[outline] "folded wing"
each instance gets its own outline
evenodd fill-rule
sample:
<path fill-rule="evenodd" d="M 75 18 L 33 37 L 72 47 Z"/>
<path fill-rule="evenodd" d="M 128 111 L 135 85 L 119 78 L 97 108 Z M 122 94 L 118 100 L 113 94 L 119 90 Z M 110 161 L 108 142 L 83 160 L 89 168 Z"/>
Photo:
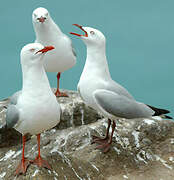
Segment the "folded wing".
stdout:
<path fill-rule="evenodd" d="M 98 106 L 108 113 L 109 113 L 115 116 L 129 119 L 136 118 L 150 117 L 154 115 L 155 113 L 155 111 L 151 109 L 151 108 L 144 104 L 136 101 L 125 96 L 121 95 L 118 94 L 107 90 L 101 89 L 94 91 L 94 97 Z"/>

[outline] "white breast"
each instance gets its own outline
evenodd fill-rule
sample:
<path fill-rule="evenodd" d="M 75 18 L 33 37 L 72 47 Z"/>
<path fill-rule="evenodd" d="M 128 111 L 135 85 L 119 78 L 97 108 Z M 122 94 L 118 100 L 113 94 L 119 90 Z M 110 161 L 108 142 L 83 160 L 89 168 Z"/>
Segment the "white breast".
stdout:
<path fill-rule="evenodd" d="M 18 131 L 23 134 L 29 133 L 32 134 L 38 134 L 44 131 L 53 127 L 60 122 L 60 107 L 54 95 L 51 97 L 44 97 L 44 95 L 43 94 L 42 100 L 38 97 L 39 98 L 34 98 L 25 96 L 21 96 L 19 100 L 17 105 L 19 109 L 20 113 L 20 118 L 19 122 L 15 128 Z"/>
<path fill-rule="evenodd" d="M 80 94 L 87 105 L 97 110 L 97 106 L 95 101 L 93 97 L 93 92 L 97 89 L 103 89 L 105 87 L 105 83 L 102 79 L 98 78 L 99 79 L 95 78 L 95 79 L 91 77 L 88 73 L 88 76 L 81 76 L 80 80 L 78 84 L 78 88 L 80 92 Z"/>
<path fill-rule="evenodd" d="M 76 58 L 73 53 L 70 39 L 66 36 L 59 36 L 61 37 L 57 37 L 57 39 L 53 38 L 47 39 L 39 39 L 36 41 L 46 46 L 51 45 L 55 47 L 55 49 L 46 54 L 45 53 L 44 62 L 44 67 L 47 72 L 62 72 L 71 68 L 75 65 L 76 61 Z"/>

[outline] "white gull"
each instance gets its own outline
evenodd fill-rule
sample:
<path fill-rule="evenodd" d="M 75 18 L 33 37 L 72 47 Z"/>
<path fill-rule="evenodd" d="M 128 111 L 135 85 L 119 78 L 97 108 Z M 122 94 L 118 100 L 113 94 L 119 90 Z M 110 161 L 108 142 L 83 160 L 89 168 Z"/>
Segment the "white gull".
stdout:
<path fill-rule="evenodd" d="M 46 161 L 41 158 L 40 151 L 40 133 L 51 128 L 55 126 L 59 123 L 61 110 L 56 98 L 52 91 L 47 77 L 43 65 L 43 60 L 45 53 L 54 49 L 54 47 L 50 46 L 45 47 L 39 43 L 32 43 L 23 47 L 21 51 L 21 62 L 23 78 L 23 83 L 22 90 L 13 95 L 10 99 L 10 103 L 7 107 L 6 118 L 6 124 L 7 128 L 14 128 L 23 135 L 23 147 L 22 158 L 21 162 L 18 166 L 15 173 L 17 175 L 21 174 L 25 174 L 28 166 L 31 162 L 41 167 L 41 166 L 50 169 L 50 165 Z M 24 156 L 25 143 L 26 139 L 26 134 L 29 134 L 33 135 L 37 135 L 38 145 L 38 155 L 34 161 L 27 160 Z"/>
<path fill-rule="evenodd" d="M 83 27 L 77 24 L 73 24 L 80 28 L 85 34 L 83 35 L 71 32 L 70 34 L 78 36 L 83 40 L 87 47 L 87 56 L 85 65 L 78 84 L 77 89 L 85 103 L 96 110 L 101 112 L 104 116 L 108 118 L 108 126 L 106 135 L 104 139 L 94 136 L 93 141 L 100 144 L 97 148 L 101 149 L 105 152 L 108 151 L 112 142 L 112 138 L 115 127 L 115 121 L 114 121 L 117 117 L 130 119 L 135 118 L 146 118 L 154 116 L 159 116 L 161 115 L 166 118 L 170 118 L 169 116 L 163 115 L 169 113 L 169 110 L 159 109 L 146 104 L 136 101 L 130 93 L 123 87 L 112 79 L 110 74 L 105 51 L 105 41 L 106 41 L 105 37 L 99 30 L 89 27 Z M 111 120 L 113 121 L 112 128 L 112 132 L 109 138 L 109 129 L 111 124 Z"/>
<path fill-rule="evenodd" d="M 73 67 L 76 63 L 76 54 L 71 41 L 69 37 L 62 32 L 60 28 L 56 24 L 51 17 L 47 9 L 41 7 L 34 10 L 32 16 L 32 21 L 36 36 L 36 41 L 34 41 L 42 44 L 42 45 L 47 46 L 51 45 L 55 47 L 55 48 L 54 52 L 50 52 L 50 53 L 45 55 L 44 60 L 44 66 L 46 71 L 49 72 L 58 72 L 57 77 L 57 90 L 55 94 L 57 96 L 67 96 L 67 94 L 59 92 L 59 81 L 61 73 Z"/>

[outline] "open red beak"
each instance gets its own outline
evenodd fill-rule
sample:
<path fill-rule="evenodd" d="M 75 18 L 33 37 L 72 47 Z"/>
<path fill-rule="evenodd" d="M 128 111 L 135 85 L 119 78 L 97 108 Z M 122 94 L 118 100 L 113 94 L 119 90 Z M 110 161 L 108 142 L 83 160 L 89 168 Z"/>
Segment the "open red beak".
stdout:
<path fill-rule="evenodd" d="M 77 24 L 72 24 L 75 26 L 76 26 L 82 30 L 82 31 L 86 34 L 82 35 L 76 33 L 70 32 L 70 34 L 78 36 L 81 36 L 88 37 L 88 33 L 84 30 L 82 26 Z"/>
<path fill-rule="evenodd" d="M 45 23 L 45 18 L 44 17 L 40 17 L 39 19 L 38 17 L 39 22 L 43 23 L 44 21 Z"/>
<path fill-rule="evenodd" d="M 45 46 L 44 48 L 36 52 L 36 54 L 40 52 L 45 53 L 54 49 L 56 49 L 52 46 Z"/>

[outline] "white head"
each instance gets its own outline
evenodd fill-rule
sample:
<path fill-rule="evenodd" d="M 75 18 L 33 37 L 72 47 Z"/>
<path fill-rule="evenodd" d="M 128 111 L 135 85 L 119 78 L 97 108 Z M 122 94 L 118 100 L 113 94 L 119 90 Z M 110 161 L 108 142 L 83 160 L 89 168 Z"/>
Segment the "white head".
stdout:
<path fill-rule="evenodd" d="M 32 14 L 32 17 L 33 23 L 38 24 L 44 24 L 48 22 L 50 18 L 50 16 L 48 10 L 44 8 L 40 7 L 36 9 L 35 9 Z"/>
<path fill-rule="evenodd" d="M 70 32 L 70 34 L 78 36 L 82 37 L 81 38 L 87 46 L 91 46 L 101 48 L 101 47 L 105 47 L 105 44 L 106 40 L 104 35 L 99 30 L 89 27 L 81 27 L 83 26 L 76 24 L 72 24 L 80 28 L 80 29 L 86 34 L 82 35 L 76 33 Z"/>
<path fill-rule="evenodd" d="M 42 44 L 38 43 L 31 43 L 26 45 L 22 48 L 21 52 L 20 57 L 21 55 L 21 64 L 26 66 L 29 67 L 34 66 L 32 65 L 40 64 L 40 63 L 42 60 L 45 53 L 49 51 L 54 49 L 54 47 L 52 46 L 45 46 L 45 48 Z"/>

